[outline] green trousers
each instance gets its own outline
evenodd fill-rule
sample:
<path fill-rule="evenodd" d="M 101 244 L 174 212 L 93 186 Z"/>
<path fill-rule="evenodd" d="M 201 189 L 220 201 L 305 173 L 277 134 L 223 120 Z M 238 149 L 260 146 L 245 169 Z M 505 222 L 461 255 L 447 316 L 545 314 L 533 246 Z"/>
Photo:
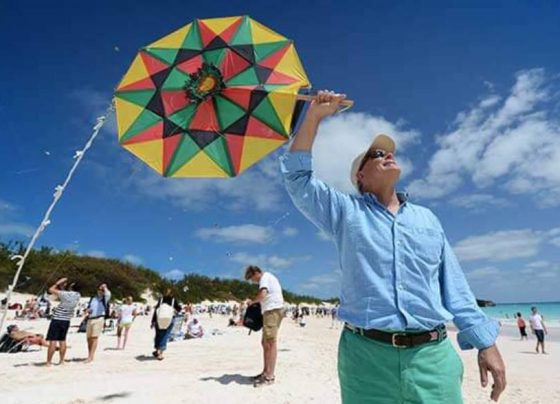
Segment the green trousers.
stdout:
<path fill-rule="evenodd" d="M 364 337 L 344 328 L 339 342 L 338 363 L 338 370 L 343 404 L 398 404 L 402 403 L 451 404 L 463 403 L 461 389 L 463 373 L 462 361 L 448 339 L 412 348 L 396 348 L 391 345 Z"/>

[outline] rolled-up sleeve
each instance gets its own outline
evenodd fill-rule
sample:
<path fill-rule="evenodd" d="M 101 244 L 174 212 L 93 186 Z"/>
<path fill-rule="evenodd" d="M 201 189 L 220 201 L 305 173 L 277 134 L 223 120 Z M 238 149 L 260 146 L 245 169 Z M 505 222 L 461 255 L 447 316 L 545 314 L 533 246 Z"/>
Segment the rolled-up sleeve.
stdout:
<path fill-rule="evenodd" d="M 446 238 L 442 256 L 442 264 L 440 276 L 440 282 L 444 307 L 454 316 L 453 321 L 459 330 L 457 339 L 459 345 L 462 350 L 466 350 L 474 348 L 479 349 L 483 349 L 491 346 L 494 344 L 499 333 L 499 325 L 496 321 L 487 317 L 478 306 L 457 259 L 451 248 Z"/>
<path fill-rule="evenodd" d="M 333 189 L 315 177 L 312 171 L 312 158 L 310 152 L 300 151 L 286 153 L 280 158 L 281 168 L 285 183 L 286 188 L 295 206 L 313 223 L 321 230 L 330 235 L 335 233 L 340 221 L 343 199 L 348 196 Z"/>

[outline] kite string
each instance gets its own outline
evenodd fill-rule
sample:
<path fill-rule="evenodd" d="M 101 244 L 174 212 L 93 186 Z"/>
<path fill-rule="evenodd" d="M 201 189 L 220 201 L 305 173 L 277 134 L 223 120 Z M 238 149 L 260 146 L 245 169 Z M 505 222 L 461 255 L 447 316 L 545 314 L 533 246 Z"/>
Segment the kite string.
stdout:
<path fill-rule="evenodd" d="M 63 184 L 55 186 L 55 191 L 53 195 L 53 200 L 47 210 L 43 219 L 37 228 L 30 241 L 25 251 L 24 255 L 13 255 L 10 260 L 16 260 L 17 270 L 12 283 L 8 288 L 5 305 L 0 323 L 0 330 L 2 330 L 7 315 L 10 299 L 13 291 L 16 285 L 26 260 L 30 253 L 37 239 L 50 223 L 50 215 L 64 192 L 67 186 L 72 178 L 74 173 L 87 151 L 92 145 L 106 121 L 108 115 L 115 110 L 112 102 L 104 115 L 98 117 L 95 125 L 94 125 L 92 134 L 82 150 L 77 150 L 73 158 L 76 160 L 70 170 Z"/>

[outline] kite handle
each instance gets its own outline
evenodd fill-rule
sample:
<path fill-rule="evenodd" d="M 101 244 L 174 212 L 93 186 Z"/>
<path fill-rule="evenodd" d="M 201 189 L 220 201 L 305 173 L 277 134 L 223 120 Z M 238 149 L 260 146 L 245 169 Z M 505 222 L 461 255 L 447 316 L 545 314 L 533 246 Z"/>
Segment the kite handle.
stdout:
<path fill-rule="evenodd" d="M 353 106 L 354 105 L 354 101 L 350 100 L 343 100 L 341 103 L 342 108 L 338 111 L 341 112 L 347 110 Z M 316 96 L 312 95 L 298 94 L 296 98 L 297 98 L 297 100 L 309 101 L 310 102 L 314 100 Z"/>

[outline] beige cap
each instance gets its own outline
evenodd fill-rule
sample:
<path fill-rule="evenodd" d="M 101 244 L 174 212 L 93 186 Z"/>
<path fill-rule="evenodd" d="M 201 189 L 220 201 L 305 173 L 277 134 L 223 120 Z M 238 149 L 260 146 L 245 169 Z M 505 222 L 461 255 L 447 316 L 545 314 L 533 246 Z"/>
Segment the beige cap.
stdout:
<path fill-rule="evenodd" d="M 394 153 L 396 149 L 396 145 L 393 139 L 387 135 L 383 134 L 378 134 L 374 139 L 368 150 L 374 150 L 379 149 L 384 150 L 391 153 Z M 357 181 L 357 174 L 360 164 L 367 152 L 366 151 L 359 154 L 354 160 L 351 167 L 351 181 L 356 188 L 358 188 Z"/>

